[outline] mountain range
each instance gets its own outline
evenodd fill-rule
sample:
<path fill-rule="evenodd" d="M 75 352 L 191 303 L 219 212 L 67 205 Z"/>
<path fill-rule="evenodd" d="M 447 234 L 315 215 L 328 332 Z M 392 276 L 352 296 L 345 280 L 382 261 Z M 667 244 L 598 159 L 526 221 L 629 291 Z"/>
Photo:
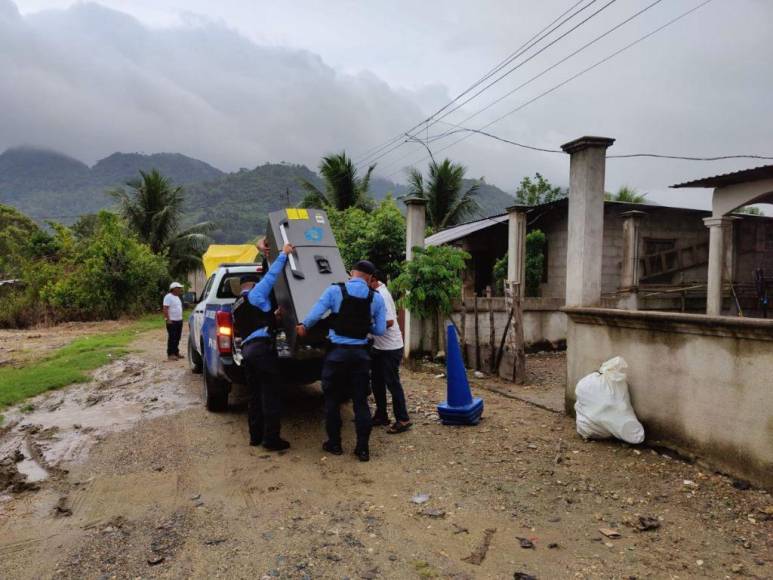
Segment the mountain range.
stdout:
<path fill-rule="evenodd" d="M 297 204 L 304 196 L 299 180 L 306 179 L 321 187 L 322 181 L 316 173 L 304 165 L 285 163 L 268 163 L 252 168 L 226 173 L 202 161 L 178 153 L 114 153 L 91 166 L 57 151 L 26 147 L 7 149 L 0 157 L 0 202 L 17 208 L 39 222 L 51 220 L 70 224 L 81 215 L 112 207 L 115 202 L 108 192 L 137 177 L 140 170 L 157 169 L 174 183 L 184 187 L 186 202 L 186 222 L 211 221 L 217 226 L 212 236 L 218 243 L 239 243 L 251 239 L 264 231 L 267 212 Z M 513 197 L 495 186 L 481 182 L 477 198 L 482 216 L 500 213 L 515 201 Z M 407 193 L 407 187 L 375 176 L 371 181 L 371 193 L 377 201 L 389 194 L 398 197 Z"/>

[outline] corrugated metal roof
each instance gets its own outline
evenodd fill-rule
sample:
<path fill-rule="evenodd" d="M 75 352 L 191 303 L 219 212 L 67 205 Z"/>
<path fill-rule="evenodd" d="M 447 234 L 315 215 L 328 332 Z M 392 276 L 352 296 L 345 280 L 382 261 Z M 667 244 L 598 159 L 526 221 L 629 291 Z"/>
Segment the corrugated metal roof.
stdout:
<path fill-rule="evenodd" d="M 712 188 L 721 187 L 735 184 L 773 178 L 773 165 L 767 165 L 754 168 L 699 179 L 670 186 L 673 188 L 701 188 L 699 187 Z"/>
<path fill-rule="evenodd" d="M 436 246 L 446 244 L 458 240 L 478 231 L 507 222 L 508 218 L 507 214 L 501 214 L 503 215 L 493 216 L 483 219 L 458 225 L 441 231 L 430 236 L 425 239 L 425 245 L 430 246 Z"/>

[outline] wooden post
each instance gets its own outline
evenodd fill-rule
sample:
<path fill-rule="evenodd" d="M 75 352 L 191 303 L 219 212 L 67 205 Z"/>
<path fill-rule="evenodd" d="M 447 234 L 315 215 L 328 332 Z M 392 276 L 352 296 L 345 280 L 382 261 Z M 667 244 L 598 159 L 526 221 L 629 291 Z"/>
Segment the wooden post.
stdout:
<path fill-rule="evenodd" d="M 493 374 L 496 371 L 494 367 L 495 363 L 496 340 L 495 333 L 495 324 L 493 304 L 492 290 L 489 285 L 486 289 L 486 293 L 488 305 L 489 317 L 489 372 Z"/>
<path fill-rule="evenodd" d="M 475 370 L 480 370 L 481 364 L 480 347 L 479 324 L 479 318 L 478 297 L 476 293 L 473 297 L 474 315 L 474 329 L 475 351 Z"/>
<path fill-rule="evenodd" d="M 506 302 L 509 308 L 511 315 L 511 331 L 509 339 L 509 349 L 513 357 L 513 371 L 512 380 L 517 384 L 522 384 L 526 381 L 525 356 L 525 348 L 523 330 L 523 318 L 522 307 L 519 284 L 508 281 L 506 283 Z"/>
<path fill-rule="evenodd" d="M 469 367 L 469 358 L 467 350 L 466 327 L 466 313 L 467 315 L 465 296 L 464 289 L 462 289 L 461 310 L 460 338 L 463 360 L 465 367 Z"/>

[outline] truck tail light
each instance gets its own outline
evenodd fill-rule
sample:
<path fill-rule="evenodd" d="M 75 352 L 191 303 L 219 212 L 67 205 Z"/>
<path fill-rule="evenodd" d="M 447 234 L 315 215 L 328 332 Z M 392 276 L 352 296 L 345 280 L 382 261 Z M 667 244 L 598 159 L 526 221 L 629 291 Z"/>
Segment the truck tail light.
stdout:
<path fill-rule="evenodd" d="M 230 354 L 232 350 L 233 324 L 231 314 L 230 312 L 220 311 L 216 313 L 216 319 L 215 319 L 217 330 L 217 341 L 218 351 L 222 354 Z"/>

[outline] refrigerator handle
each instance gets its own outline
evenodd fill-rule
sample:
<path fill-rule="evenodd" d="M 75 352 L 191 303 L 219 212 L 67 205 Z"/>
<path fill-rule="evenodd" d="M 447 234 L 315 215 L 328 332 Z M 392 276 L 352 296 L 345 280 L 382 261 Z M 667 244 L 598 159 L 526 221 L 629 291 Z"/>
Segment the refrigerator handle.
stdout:
<path fill-rule="evenodd" d="M 291 271 L 294 277 L 300 279 L 304 279 L 305 277 L 303 273 L 297 267 L 294 256 L 294 252 L 288 255 L 288 260 L 290 265 Z M 283 244 L 289 244 L 288 234 L 287 236 L 286 228 L 289 224 L 288 220 L 284 219 L 279 225 L 280 232 L 283 240 Z"/>

